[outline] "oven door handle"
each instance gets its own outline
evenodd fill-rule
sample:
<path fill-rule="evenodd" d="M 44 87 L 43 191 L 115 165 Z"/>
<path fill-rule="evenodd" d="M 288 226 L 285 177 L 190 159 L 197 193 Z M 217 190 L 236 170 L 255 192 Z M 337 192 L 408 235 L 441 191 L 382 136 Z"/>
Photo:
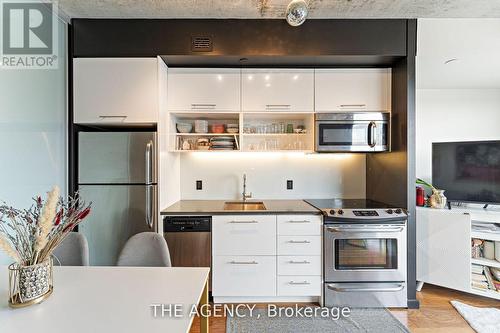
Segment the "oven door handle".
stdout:
<path fill-rule="evenodd" d="M 404 227 L 393 227 L 375 228 L 357 227 L 359 228 L 353 227 L 327 227 L 327 230 L 331 232 L 335 232 L 339 233 L 344 232 L 402 232 L 404 229 Z"/>
<path fill-rule="evenodd" d="M 327 288 L 334 291 L 339 292 L 393 292 L 400 291 L 404 289 L 404 284 L 400 283 L 398 284 L 394 284 L 393 287 L 384 287 L 380 288 L 374 287 L 340 287 L 334 284 L 327 284 Z"/>

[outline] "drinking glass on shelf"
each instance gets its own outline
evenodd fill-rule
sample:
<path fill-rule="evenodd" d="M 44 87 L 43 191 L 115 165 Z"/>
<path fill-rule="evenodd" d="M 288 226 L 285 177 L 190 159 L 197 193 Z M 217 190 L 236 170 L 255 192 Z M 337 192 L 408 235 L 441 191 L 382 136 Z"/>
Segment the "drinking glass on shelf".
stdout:
<path fill-rule="evenodd" d="M 272 126 L 272 133 L 275 134 L 279 132 L 279 128 L 278 124 L 274 123 L 270 126 Z"/>
<path fill-rule="evenodd" d="M 281 134 L 285 133 L 285 124 L 282 122 L 280 122 L 279 125 L 279 133 L 281 133 Z"/>

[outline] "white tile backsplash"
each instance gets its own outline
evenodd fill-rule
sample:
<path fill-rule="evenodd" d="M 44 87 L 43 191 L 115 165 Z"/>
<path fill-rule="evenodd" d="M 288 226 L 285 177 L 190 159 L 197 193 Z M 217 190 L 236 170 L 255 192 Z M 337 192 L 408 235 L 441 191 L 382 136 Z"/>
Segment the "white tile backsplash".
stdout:
<path fill-rule="evenodd" d="M 243 173 L 247 173 L 247 191 L 253 193 L 253 199 L 290 199 L 339 197 L 348 198 L 363 198 L 365 194 L 365 154 L 313 154 L 291 153 L 236 153 L 214 152 L 205 153 L 194 153 L 182 154 L 180 164 L 180 170 L 181 199 L 185 200 L 204 199 L 241 199 Z M 286 182 L 289 178 L 294 181 L 293 190 L 286 190 Z M 203 180 L 203 190 L 196 190 L 196 180 Z"/>

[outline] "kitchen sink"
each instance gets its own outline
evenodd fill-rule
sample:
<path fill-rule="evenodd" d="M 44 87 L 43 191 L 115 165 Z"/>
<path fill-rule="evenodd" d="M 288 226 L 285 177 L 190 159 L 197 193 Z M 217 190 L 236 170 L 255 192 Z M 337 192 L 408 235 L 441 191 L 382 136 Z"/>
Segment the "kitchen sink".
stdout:
<path fill-rule="evenodd" d="M 249 211 L 262 210 L 266 210 L 266 208 L 263 202 L 251 201 L 232 201 L 230 202 L 225 202 L 224 206 L 224 210 Z"/>

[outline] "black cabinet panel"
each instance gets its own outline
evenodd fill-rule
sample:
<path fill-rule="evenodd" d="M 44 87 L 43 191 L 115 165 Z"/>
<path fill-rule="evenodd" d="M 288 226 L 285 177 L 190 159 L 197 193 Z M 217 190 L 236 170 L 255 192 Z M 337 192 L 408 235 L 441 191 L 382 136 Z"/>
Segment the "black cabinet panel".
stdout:
<path fill-rule="evenodd" d="M 177 64 L 187 61 L 196 63 L 220 61 L 222 56 L 226 57 L 225 63 L 238 61 L 242 57 L 248 57 L 251 66 L 255 58 L 255 65 L 272 62 L 273 65 L 279 65 L 279 58 L 293 56 L 287 60 L 289 64 L 327 64 L 339 60 L 340 64 L 349 65 L 349 58 L 358 64 L 389 62 L 398 57 L 406 57 L 407 19 L 383 19 L 371 20 L 367 19 L 323 20 L 309 20 L 301 27 L 291 27 L 284 20 L 190 19 L 73 19 L 73 57 L 142 57 L 163 55 L 167 62 L 171 59 Z M 202 52 L 194 51 L 192 45 L 193 37 L 208 37 L 211 41 L 211 52 Z M 192 56 L 191 60 L 187 58 L 177 56 Z"/>

